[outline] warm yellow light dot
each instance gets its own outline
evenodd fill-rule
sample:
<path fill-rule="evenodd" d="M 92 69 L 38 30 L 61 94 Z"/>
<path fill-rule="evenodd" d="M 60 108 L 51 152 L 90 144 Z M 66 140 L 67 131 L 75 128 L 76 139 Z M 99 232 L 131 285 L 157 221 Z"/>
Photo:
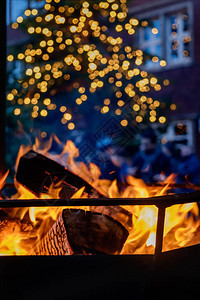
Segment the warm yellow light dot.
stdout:
<path fill-rule="evenodd" d="M 121 67 L 125 68 L 128 68 L 130 64 L 130 62 L 125 60 L 124 62 L 123 60 L 123 66 Z"/>
<path fill-rule="evenodd" d="M 79 93 L 84 93 L 85 92 L 85 88 L 83 87 L 81 87 L 78 89 Z"/>
<path fill-rule="evenodd" d="M 70 39 L 66 39 L 65 41 L 66 45 L 71 45 L 72 44 L 72 40 Z"/>
<path fill-rule="evenodd" d="M 61 106 L 60 109 L 61 112 L 64 112 L 68 109 L 64 106 Z"/>
<path fill-rule="evenodd" d="M 167 64 L 165 60 L 161 60 L 160 62 L 160 66 L 164 67 L 164 66 L 168 65 Z"/>
<path fill-rule="evenodd" d="M 123 120 L 120 122 L 122 126 L 126 127 L 128 125 L 128 121 L 124 119 L 125 120 Z"/>
<path fill-rule="evenodd" d="M 122 92 L 118 91 L 117 91 L 115 95 L 116 95 L 117 98 L 121 98 L 122 96 Z"/>
<path fill-rule="evenodd" d="M 80 105 L 82 104 L 82 100 L 79 98 L 77 98 L 76 101 L 77 104 Z"/>
<path fill-rule="evenodd" d="M 136 118 L 136 122 L 141 123 L 143 120 L 142 116 L 137 116 Z"/>
<path fill-rule="evenodd" d="M 151 116 L 156 116 L 156 111 L 155 110 L 151 110 L 150 113 Z"/>
<path fill-rule="evenodd" d="M 111 104 L 110 103 L 110 98 L 109 100 L 108 98 L 104 100 L 104 104 L 107 105 Z"/>
<path fill-rule="evenodd" d="M 51 102 L 52 101 L 48 98 L 47 98 L 43 101 L 44 105 L 49 105 Z"/>
<path fill-rule="evenodd" d="M 11 62 L 12 61 L 14 60 L 14 56 L 13 55 L 9 55 L 7 58 L 7 60 Z"/>
<path fill-rule="evenodd" d="M 32 69 L 27 69 L 26 71 L 26 75 L 31 76 L 33 72 Z"/>
<path fill-rule="evenodd" d="M 170 107 L 171 110 L 176 110 L 176 104 L 171 104 Z"/>
<path fill-rule="evenodd" d="M 141 25 L 144 27 L 148 26 L 148 22 L 146 21 L 142 21 Z"/>
<path fill-rule="evenodd" d="M 110 7 L 114 10 L 117 10 L 119 7 L 119 5 L 115 3 L 116 4 L 114 4 Z"/>
<path fill-rule="evenodd" d="M 73 7 L 69 7 L 68 10 L 69 13 L 73 13 L 74 12 L 74 8 Z"/>
<path fill-rule="evenodd" d="M 136 31 L 132 28 L 131 27 L 128 31 L 129 36 L 130 35 L 133 35 L 135 32 Z"/>
<path fill-rule="evenodd" d="M 135 111 L 139 111 L 140 110 L 140 106 L 138 104 L 134 104 L 133 107 L 134 112 Z"/>
<path fill-rule="evenodd" d="M 35 105 L 36 104 L 38 103 L 38 100 L 35 98 L 34 97 L 31 101 L 31 103 Z"/>
<path fill-rule="evenodd" d="M 159 32 L 157 28 L 152 28 L 152 33 L 154 34 L 158 34 L 158 32 Z"/>
<path fill-rule="evenodd" d="M 43 47 L 47 46 L 46 45 L 46 40 L 45 42 L 44 40 L 40 42 L 40 46 Z"/>
<path fill-rule="evenodd" d="M 45 4 L 44 8 L 46 9 L 44 10 L 50 10 L 51 9 L 51 5 L 49 4 Z"/>
<path fill-rule="evenodd" d="M 63 118 L 62 117 L 61 122 L 62 124 L 66 124 L 67 122 L 67 120 Z"/>
<path fill-rule="evenodd" d="M 135 60 L 135 64 L 137 65 L 141 65 L 142 63 L 142 59 L 138 58 Z"/>
<path fill-rule="evenodd" d="M 130 89 L 129 94 L 128 92 L 129 97 L 134 97 L 135 95 L 135 91 L 131 90 Z"/>
<path fill-rule="evenodd" d="M 28 83 L 27 82 L 23 82 L 22 85 L 22 87 L 26 89 L 28 87 Z"/>
<path fill-rule="evenodd" d="M 40 67 L 36 66 L 36 68 L 35 66 L 33 70 L 36 74 L 37 73 L 40 71 Z"/>
<path fill-rule="evenodd" d="M 29 97 L 26 97 L 24 100 L 24 104 L 26 105 L 30 104 L 31 101 Z"/>
<path fill-rule="evenodd" d="M 36 52 L 37 55 L 41 55 L 42 54 L 42 50 L 41 49 L 37 49 Z"/>
<path fill-rule="evenodd" d="M 117 16 L 119 19 L 123 19 L 124 18 L 124 14 L 121 12 L 120 11 L 117 15 Z"/>
<path fill-rule="evenodd" d="M 130 19 L 129 22 L 131 25 L 136 26 L 140 23 L 139 22 L 137 19 Z"/>
<path fill-rule="evenodd" d="M 16 115 L 20 115 L 21 111 L 19 108 L 16 108 L 14 111 L 15 116 Z"/>
<path fill-rule="evenodd" d="M 89 3 L 86 1 L 84 2 L 83 2 L 82 6 L 86 8 L 89 7 Z"/>
<path fill-rule="evenodd" d="M 45 16 L 45 20 L 48 22 L 52 20 L 54 16 L 52 15 L 54 14 L 49 14 Z"/>
<path fill-rule="evenodd" d="M 49 59 L 49 55 L 48 54 L 44 54 L 42 57 L 43 60 L 47 61 Z"/>
<path fill-rule="evenodd" d="M 31 15 L 31 11 L 28 9 L 23 13 L 27 16 L 30 16 Z"/>
<path fill-rule="evenodd" d="M 46 138 L 47 137 L 47 133 L 46 132 L 42 132 L 41 135 L 42 138 Z"/>
<path fill-rule="evenodd" d="M 55 105 L 57 104 L 52 104 L 51 102 L 51 104 L 47 106 L 48 110 L 55 110 L 57 106 Z"/>
<path fill-rule="evenodd" d="M 156 121 L 156 117 L 154 116 L 150 116 L 149 119 L 151 123 L 152 121 L 152 123 Z"/>
<path fill-rule="evenodd" d="M 16 22 L 12 24 L 12 28 L 15 29 L 17 29 L 19 27 L 18 22 L 17 24 Z"/>
<path fill-rule="evenodd" d="M 32 61 L 32 57 L 30 56 L 28 56 L 25 58 L 26 62 L 30 63 Z"/>
<path fill-rule="evenodd" d="M 162 117 L 159 117 L 159 122 L 161 123 L 165 123 L 166 122 L 166 118 L 164 116 L 160 116 Z"/>
<path fill-rule="evenodd" d="M 23 104 L 23 99 L 21 98 L 19 98 L 17 102 L 20 106 L 21 105 Z"/>
<path fill-rule="evenodd" d="M 28 33 L 33 34 L 35 30 L 34 27 L 29 27 L 28 29 Z"/>
<path fill-rule="evenodd" d="M 120 109 L 116 109 L 115 114 L 117 115 L 121 115 L 121 110 Z"/>
<path fill-rule="evenodd" d="M 63 117 L 67 120 L 71 120 L 72 119 L 72 115 L 68 113 L 65 113 Z"/>
<path fill-rule="evenodd" d="M 35 19 L 37 20 L 35 21 L 39 23 L 42 22 L 42 17 L 38 17 Z"/>
<path fill-rule="evenodd" d="M 49 29 L 48 28 L 44 28 L 42 31 L 42 32 L 44 35 L 48 35 Z"/>
<path fill-rule="evenodd" d="M 75 26 L 71 26 L 70 29 L 71 32 L 74 33 L 77 31 L 77 27 Z"/>
<path fill-rule="evenodd" d="M 160 102 L 156 100 L 155 100 L 153 104 L 157 107 L 161 106 L 160 105 Z"/>
<path fill-rule="evenodd" d="M 91 70 L 96 70 L 97 66 L 96 64 L 92 63 L 91 64 L 90 62 L 89 67 Z"/>
<path fill-rule="evenodd" d="M 109 107 L 108 106 L 104 106 L 101 110 L 101 113 L 104 114 L 108 112 L 109 111 Z"/>
<path fill-rule="evenodd" d="M 36 33 L 41 33 L 41 27 L 36 27 L 36 31 L 35 29 Z"/>
<path fill-rule="evenodd" d="M 125 103 L 123 100 L 119 100 L 117 103 L 118 106 L 122 107 Z"/>
<path fill-rule="evenodd" d="M 117 25 L 115 28 L 117 32 L 119 32 L 123 30 L 123 27 L 121 25 Z"/>
<path fill-rule="evenodd" d="M 153 77 L 150 79 L 150 83 L 154 85 L 155 84 L 156 84 L 158 80 L 156 79 L 158 78 Z"/>
<path fill-rule="evenodd" d="M 21 16 L 20 15 L 17 19 L 18 24 L 19 23 L 22 23 L 23 21 L 23 17 Z"/>
<path fill-rule="evenodd" d="M 154 87 L 154 88 L 156 91 L 160 91 L 161 89 L 161 85 L 160 84 L 156 84 Z"/>
<path fill-rule="evenodd" d="M 33 9 L 32 11 L 32 15 L 37 15 L 38 11 L 37 9 Z"/>
<path fill-rule="evenodd" d="M 75 124 L 71 122 L 68 124 L 68 129 L 71 130 L 73 130 L 75 128 Z"/>
<path fill-rule="evenodd" d="M 47 52 L 52 53 L 54 51 L 54 47 L 48 47 L 47 50 Z"/>
<path fill-rule="evenodd" d="M 118 87 L 121 87 L 122 86 L 122 82 L 120 81 L 116 81 L 115 85 Z"/>
<path fill-rule="evenodd" d="M 152 59 L 153 62 L 155 63 L 159 61 L 158 57 L 154 56 Z"/>
<path fill-rule="evenodd" d="M 46 117 L 48 113 L 47 110 L 43 109 L 42 111 L 41 109 L 40 115 L 44 117 Z"/>
<path fill-rule="evenodd" d="M 14 99 L 14 95 L 10 93 L 10 94 L 7 95 L 7 100 L 12 101 Z"/>
<path fill-rule="evenodd" d="M 24 57 L 25 57 L 23 53 L 19 53 L 18 56 L 19 61 L 20 60 L 24 59 Z"/>
<path fill-rule="evenodd" d="M 38 116 L 38 112 L 37 111 L 33 111 L 31 115 L 32 115 L 33 118 L 37 118 Z"/>
<path fill-rule="evenodd" d="M 41 78 L 42 74 L 41 76 L 41 72 L 40 74 L 39 72 L 35 74 L 35 78 L 37 79 Z"/>
<path fill-rule="evenodd" d="M 163 82 L 164 85 L 167 86 L 169 85 L 170 81 L 167 79 L 166 78 Z"/>
<path fill-rule="evenodd" d="M 81 95 L 81 99 L 82 101 L 86 101 L 87 99 L 87 95 L 83 94 L 85 95 Z"/>

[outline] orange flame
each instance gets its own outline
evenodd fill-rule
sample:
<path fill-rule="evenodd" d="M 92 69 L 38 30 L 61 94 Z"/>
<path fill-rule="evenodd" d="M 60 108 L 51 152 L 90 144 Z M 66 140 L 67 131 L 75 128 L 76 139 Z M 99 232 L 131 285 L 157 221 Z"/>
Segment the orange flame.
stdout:
<path fill-rule="evenodd" d="M 59 155 L 50 153 L 53 140 L 61 146 L 61 141 L 53 134 L 50 139 L 45 143 L 41 143 L 37 138 L 34 146 L 21 146 L 18 155 L 16 165 L 17 167 L 20 158 L 23 154 L 32 148 L 34 150 L 62 164 L 84 179 L 106 196 L 112 198 L 144 198 L 166 194 L 169 188 L 169 184 L 174 182 L 175 178 L 173 174 L 167 178 L 161 186 L 147 186 L 143 181 L 132 176 L 127 177 L 128 186 L 122 191 L 120 191 L 116 180 L 112 181 L 99 179 L 101 174 L 100 170 L 94 163 L 90 163 L 88 167 L 85 163 L 77 163 L 75 159 L 79 156 L 79 151 L 72 141 L 68 141 L 63 147 L 63 151 Z M 2 220 L 8 225 L 0 229 L 0 255 L 24 255 L 29 253 L 34 246 L 50 229 L 58 217 L 63 208 L 59 207 L 33 207 L 29 208 L 24 208 L 4 209 L 5 215 Z M 156 230 L 158 209 L 154 206 L 147 206 L 136 205 L 122 207 L 132 213 L 132 221 L 133 225 L 129 232 L 128 238 L 124 245 L 121 254 L 127 254 L 154 253 L 155 248 Z M 168 208 L 166 211 L 164 234 L 164 250 L 169 250 L 191 244 L 192 239 L 200 225 L 198 218 L 199 210 L 195 202 L 190 204 L 176 205 Z M 17 194 L 12 197 L 18 199 L 34 199 L 37 197 L 16 182 Z M 49 187 L 48 194 L 42 194 L 39 198 L 46 199 L 51 199 L 59 198 L 60 186 L 58 185 Z M 72 198 L 79 198 L 83 197 L 84 187 L 83 187 L 73 195 Z M 4 184 L 7 174 L 0 179 L 0 189 Z M 84 207 L 88 211 L 91 207 Z"/>

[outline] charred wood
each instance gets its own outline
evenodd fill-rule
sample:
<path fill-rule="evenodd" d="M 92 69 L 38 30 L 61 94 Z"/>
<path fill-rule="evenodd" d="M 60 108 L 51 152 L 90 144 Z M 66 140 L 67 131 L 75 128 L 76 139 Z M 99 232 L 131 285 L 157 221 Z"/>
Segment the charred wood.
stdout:
<path fill-rule="evenodd" d="M 32 150 L 31 150 L 21 157 L 19 163 L 16 175 L 16 179 L 18 183 L 19 183 L 38 197 L 39 197 L 41 193 L 47 193 L 51 185 L 55 186 L 57 184 L 61 182 L 62 187 L 58 197 L 68 199 L 72 197 L 73 194 L 81 188 L 85 187 L 84 191 L 87 197 L 99 198 L 103 198 L 105 197 L 83 179 L 72 172 L 65 167 L 54 161 Z"/>
<path fill-rule="evenodd" d="M 64 209 L 56 222 L 44 237 L 35 247 L 32 254 L 39 255 L 61 255 L 84 254 L 93 254 L 97 253 L 110 254 L 116 254 L 120 252 L 128 236 L 128 232 L 122 224 L 108 216 L 99 213 L 77 209 Z"/>

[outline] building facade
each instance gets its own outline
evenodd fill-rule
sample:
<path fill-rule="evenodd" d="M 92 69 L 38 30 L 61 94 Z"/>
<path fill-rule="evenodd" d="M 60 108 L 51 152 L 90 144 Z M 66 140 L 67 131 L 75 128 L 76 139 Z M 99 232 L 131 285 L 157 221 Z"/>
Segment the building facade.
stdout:
<path fill-rule="evenodd" d="M 167 140 L 175 140 L 181 142 L 185 142 L 195 148 L 198 154 L 200 154 L 200 60 L 200 0 L 190 0 L 186 1 L 180 0 L 134 0 L 131 4 L 130 12 L 144 23 L 140 31 L 138 36 L 139 48 L 153 56 L 158 57 L 167 63 L 165 67 L 161 67 L 159 62 L 153 62 L 151 57 L 147 62 L 145 67 L 149 71 L 164 79 L 167 78 L 170 84 L 164 87 L 159 93 L 159 98 L 164 97 L 170 99 L 172 104 L 169 118 L 170 122 L 167 132 L 164 137 Z"/>

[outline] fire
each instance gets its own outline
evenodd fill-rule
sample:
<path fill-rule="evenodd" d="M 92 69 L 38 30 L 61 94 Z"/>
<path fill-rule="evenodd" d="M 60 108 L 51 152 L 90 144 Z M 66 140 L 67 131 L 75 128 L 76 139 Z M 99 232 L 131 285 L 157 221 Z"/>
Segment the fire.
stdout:
<path fill-rule="evenodd" d="M 75 159 L 79 156 L 79 151 L 72 141 L 68 141 L 63 147 L 63 151 L 59 154 L 52 154 L 50 151 L 53 141 L 60 145 L 62 144 L 54 134 L 46 143 L 41 143 L 38 138 L 33 146 L 21 146 L 19 152 L 16 164 L 16 169 L 19 162 L 20 157 L 29 150 L 32 149 L 60 163 L 85 180 L 107 197 L 112 198 L 146 198 L 154 196 L 160 196 L 166 194 L 169 188 L 169 184 L 174 182 L 175 178 L 173 174 L 167 178 L 164 184 L 159 186 L 148 186 L 140 179 L 135 178 L 131 176 L 127 177 L 128 186 L 122 191 L 119 189 L 116 179 L 112 182 L 108 180 L 104 180 L 100 179 L 101 170 L 92 162 L 88 166 L 82 162 L 77 163 Z M 64 207 L 32 207 L 30 208 L 24 208 L 2 209 L 3 216 L 0 219 L 6 225 L 0 228 L 0 255 L 26 255 L 31 253 L 31 250 L 36 244 L 50 229 L 57 219 Z M 166 209 L 165 225 L 164 230 L 164 251 L 185 246 L 191 244 L 192 239 L 200 226 L 198 205 L 194 203 L 189 204 L 175 205 Z M 129 254 L 154 253 L 155 249 L 156 231 L 158 210 L 156 206 L 148 206 L 136 205 L 122 207 L 132 213 L 132 226 L 129 230 L 129 235 L 121 252 L 123 254 Z M 36 199 L 37 197 L 21 185 L 15 182 L 17 193 L 11 198 L 16 199 Z M 59 198 L 60 187 L 58 183 L 56 186 L 51 185 L 47 194 L 41 194 L 39 199 L 55 199 Z M 83 187 L 75 193 L 71 198 L 84 198 L 84 187 Z M 0 178 L 0 189 L 3 187 L 8 173 Z M 90 210 L 90 207 L 84 207 L 85 210 Z"/>

